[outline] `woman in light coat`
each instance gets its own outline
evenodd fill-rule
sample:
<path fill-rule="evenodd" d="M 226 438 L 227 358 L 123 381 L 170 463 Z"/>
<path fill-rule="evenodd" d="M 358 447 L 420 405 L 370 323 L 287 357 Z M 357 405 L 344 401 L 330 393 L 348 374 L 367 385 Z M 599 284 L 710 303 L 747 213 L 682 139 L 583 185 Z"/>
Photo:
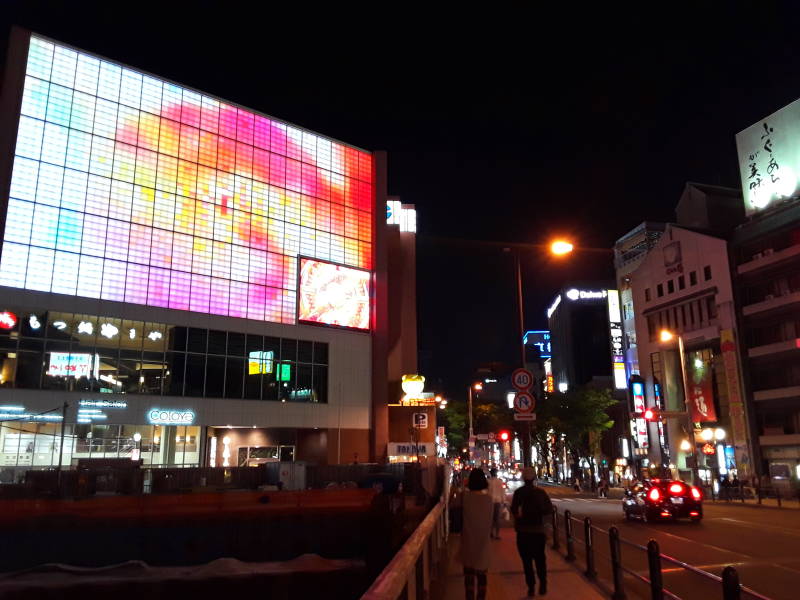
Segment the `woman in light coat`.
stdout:
<path fill-rule="evenodd" d="M 463 496 L 463 523 L 461 537 L 460 555 L 464 570 L 466 600 L 475 600 L 475 582 L 477 578 L 477 600 L 482 600 L 486 599 L 487 583 L 487 571 L 489 567 L 490 555 L 490 536 L 492 523 L 493 507 L 492 499 L 488 492 L 488 485 L 485 475 L 481 469 L 473 469 L 470 474 L 468 482 L 468 489 Z"/>

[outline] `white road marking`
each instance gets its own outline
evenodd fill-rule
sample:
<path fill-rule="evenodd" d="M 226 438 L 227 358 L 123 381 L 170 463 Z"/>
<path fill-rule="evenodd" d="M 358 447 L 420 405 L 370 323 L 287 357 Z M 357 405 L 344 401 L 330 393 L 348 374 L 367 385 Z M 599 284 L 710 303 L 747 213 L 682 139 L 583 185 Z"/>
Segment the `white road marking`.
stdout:
<path fill-rule="evenodd" d="M 712 520 L 727 521 L 732 522 L 739 525 L 755 529 L 772 529 L 772 530 L 782 534 L 796 537 L 800 537 L 800 531 L 795 531 L 789 530 L 776 526 L 761 523 L 757 524 L 732 518 L 722 517 L 716 517 Z"/>

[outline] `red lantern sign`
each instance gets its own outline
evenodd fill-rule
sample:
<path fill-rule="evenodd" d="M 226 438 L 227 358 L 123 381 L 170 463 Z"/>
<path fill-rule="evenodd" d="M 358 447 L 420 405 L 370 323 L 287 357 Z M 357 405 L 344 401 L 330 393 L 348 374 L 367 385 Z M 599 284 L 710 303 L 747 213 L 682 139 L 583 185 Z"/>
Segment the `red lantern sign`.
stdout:
<path fill-rule="evenodd" d="M 716 450 L 714 446 L 710 443 L 706 443 L 702 448 L 702 452 L 707 455 L 712 455 L 716 454 Z"/>
<path fill-rule="evenodd" d="M 9 311 L 0 312 L 0 328 L 9 330 L 14 328 L 18 321 L 17 316 L 13 313 Z"/>

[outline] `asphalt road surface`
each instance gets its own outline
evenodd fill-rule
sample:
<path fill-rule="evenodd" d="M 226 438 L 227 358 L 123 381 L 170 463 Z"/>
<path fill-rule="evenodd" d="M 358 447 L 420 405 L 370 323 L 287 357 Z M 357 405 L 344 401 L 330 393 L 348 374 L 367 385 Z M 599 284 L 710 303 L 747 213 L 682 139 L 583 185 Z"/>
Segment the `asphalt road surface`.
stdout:
<path fill-rule="evenodd" d="M 742 584 L 763 595 L 776 600 L 795 600 L 800 598 L 800 510 L 748 507 L 742 505 L 704 502 L 704 519 L 698 524 L 683 521 L 648 524 L 637 521 L 625 522 L 620 499 L 579 498 L 563 489 L 547 487 L 548 491 L 559 513 L 569 510 L 578 518 L 590 517 L 593 525 L 607 531 L 610 526 L 617 526 L 622 539 L 645 547 L 651 538 L 659 543 L 661 553 L 717 575 L 728 565 L 736 567 Z M 664 561 L 664 588 L 685 599 L 704 599 L 721 598 L 721 585 L 705 579 L 700 575 Z M 596 531 L 594 535 L 597 570 L 601 581 L 611 582 L 608 536 Z M 630 545 L 622 544 L 623 566 L 645 577 L 648 573 L 645 553 Z M 577 564 L 584 567 L 584 527 L 579 522 L 575 527 Z M 643 594 L 646 588 L 632 575 L 625 575 L 628 592 Z M 564 553 L 564 530 L 559 533 Z M 743 593 L 743 598 L 753 597 Z"/>

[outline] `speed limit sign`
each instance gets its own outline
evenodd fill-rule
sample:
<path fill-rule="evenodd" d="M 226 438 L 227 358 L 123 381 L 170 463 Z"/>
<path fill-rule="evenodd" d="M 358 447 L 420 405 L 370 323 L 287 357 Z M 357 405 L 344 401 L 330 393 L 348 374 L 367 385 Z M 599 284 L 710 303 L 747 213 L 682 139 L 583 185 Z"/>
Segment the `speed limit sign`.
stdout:
<path fill-rule="evenodd" d="M 522 368 L 518 368 L 512 373 L 511 382 L 514 388 L 521 391 L 530 389 L 533 384 L 533 375 L 529 370 Z"/>

